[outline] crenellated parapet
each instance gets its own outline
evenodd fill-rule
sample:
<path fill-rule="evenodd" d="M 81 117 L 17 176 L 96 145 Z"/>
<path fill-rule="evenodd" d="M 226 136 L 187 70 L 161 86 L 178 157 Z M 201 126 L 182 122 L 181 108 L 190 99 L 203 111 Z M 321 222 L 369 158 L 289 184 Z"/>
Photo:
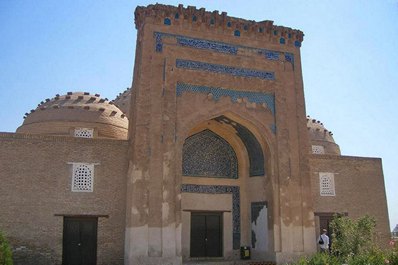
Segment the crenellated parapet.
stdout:
<path fill-rule="evenodd" d="M 227 16 L 226 12 L 219 13 L 217 10 L 212 12 L 207 11 L 203 8 L 198 9 L 193 6 L 183 7 L 182 3 L 177 7 L 168 5 L 157 4 L 144 7 L 138 6 L 135 11 L 135 24 L 137 29 L 141 28 L 147 18 L 151 18 L 152 23 L 168 26 L 185 26 L 201 28 L 205 27 L 209 30 L 219 33 L 237 37 L 254 37 L 266 40 L 275 40 L 282 45 L 293 45 L 297 47 L 301 47 L 301 43 L 304 35 L 302 31 L 281 26 L 274 25 L 272 21 L 267 20 L 258 22 L 252 20 L 248 20 Z"/>

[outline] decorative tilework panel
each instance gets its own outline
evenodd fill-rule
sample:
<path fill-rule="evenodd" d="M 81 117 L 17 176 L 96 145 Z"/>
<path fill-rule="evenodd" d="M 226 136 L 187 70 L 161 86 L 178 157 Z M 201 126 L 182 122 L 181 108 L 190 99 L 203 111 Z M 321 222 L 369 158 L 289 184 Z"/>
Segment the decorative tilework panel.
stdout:
<path fill-rule="evenodd" d="M 265 176 L 264 161 L 265 163 L 263 152 L 260 144 L 254 135 L 247 128 L 236 122 L 222 115 L 213 119 L 219 122 L 227 124 L 233 127 L 236 131 L 236 133 L 242 141 L 245 146 L 248 153 L 250 166 L 249 167 L 249 174 L 251 177 L 258 176 Z"/>
<path fill-rule="evenodd" d="M 240 190 L 239 186 L 234 186 L 212 185 L 207 185 L 185 184 L 181 184 L 181 192 L 190 193 L 195 193 L 218 194 L 228 194 L 228 193 L 232 194 L 232 204 L 233 238 L 233 249 L 240 249 Z"/>
<path fill-rule="evenodd" d="M 238 98 L 245 98 L 252 103 L 256 103 L 260 104 L 265 103 L 270 111 L 271 111 L 274 116 L 275 112 L 275 100 L 274 95 L 262 92 L 248 91 L 241 91 L 229 89 L 220 88 L 203 86 L 194 85 L 177 82 L 176 91 L 177 96 L 181 96 L 183 92 L 191 92 L 208 94 L 211 93 L 213 97 L 213 100 L 218 101 L 222 96 L 226 96 L 230 97 L 233 102 L 237 102 Z"/>
<path fill-rule="evenodd" d="M 273 60 L 279 60 L 279 52 L 269 51 L 271 50 L 266 50 L 264 51 L 265 57 L 266 59 Z"/>
<path fill-rule="evenodd" d="M 183 148 L 183 154 L 182 171 L 184 176 L 200 176 L 220 178 L 227 178 L 238 179 L 238 165 L 236 155 L 233 149 L 228 142 L 210 130 L 205 130 L 187 138 L 184 143 Z"/>
<path fill-rule="evenodd" d="M 156 52 L 162 52 L 163 48 L 162 38 L 162 34 L 157 32 L 154 33 L 156 46 L 155 48 Z"/>
<path fill-rule="evenodd" d="M 205 49 L 223 53 L 236 54 L 237 54 L 238 48 L 231 45 L 228 45 L 224 43 L 217 42 L 200 39 L 190 38 L 179 36 L 177 38 L 177 43 L 181 45 L 182 46 L 186 46 L 199 49 Z"/>
<path fill-rule="evenodd" d="M 285 53 L 285 60 L 286 62 L 290 62 L 290 63 L 294 64 L 294 55 L 291 53 Z"/>
<path fill-rule="evenodd" d="M 269 80 L 275 80 L 274 72 L 269 72 L 250 69 L 244 68 L 240 68 L 229 66 L 208 63 L 196 61 L 177 59 L 176 62 L 176 68 L 182 68 L 194 70 L 198 70 L 218 73 L 249 78 L 257 78 Z"/>
<path fill-rule="evenodd" d="M 156 52 L 162 52 L 163 48 L 163 44 L 162 39 L 165 37 L 176 38 L 179 45 L 184 46 L 200 49 L 208 50 L 234 55 L 238 53 L 239 49 L 244 49 L 248 50 L 253 51 L 259 54 L 264 54 L 266 59 L 271 60 L 280 60 L 280 54 L 283 54 L 283 52 L 274 51 L 261 49 L 257 48 L 240 45 L 233 45 L 228 43 L 218 42 L 210 40 L 194 38 L 189 37 L 175 34 L 158 32 L 154 32 L 155 43 L 155 48 Z M 295 45 L 296 47 L 300 47 L 301 43 L 296 40 Z M 236 33 L 240 35 L 239 31 Z M 262 28 L 259 28 L 260 31 Z"/>

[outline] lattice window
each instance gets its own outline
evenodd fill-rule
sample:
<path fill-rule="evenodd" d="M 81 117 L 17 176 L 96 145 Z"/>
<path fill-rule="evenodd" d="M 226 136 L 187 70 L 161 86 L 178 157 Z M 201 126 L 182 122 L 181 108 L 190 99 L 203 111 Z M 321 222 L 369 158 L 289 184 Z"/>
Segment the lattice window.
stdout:
<path fill-rule="evenodd" d="M 71 187 L 72 192 L 93 192 L 94 176 L 94 164 L 78 163 L 73 163 L 72 182 L 72 189 Z"/>
<path fill-rule="evenodd" d="M 74 136 L 76 137 L 87 138 L 93 138 L 93 136 L 94 130 L 90 128 L 75 128 L 74 132 Z"/>
<path fill-rule="evenodd" d="M 325 154 L 325 151 L 324 146 L 318 145 L 312 145 L 312 153 L 315 154 Z"/>
<path fill-rule="evenodd" d="M 319 173 L 320 185 L 320 196 L 335 196 L 335 192 L 334 175 L 333 173 L 321 172 Z"/>

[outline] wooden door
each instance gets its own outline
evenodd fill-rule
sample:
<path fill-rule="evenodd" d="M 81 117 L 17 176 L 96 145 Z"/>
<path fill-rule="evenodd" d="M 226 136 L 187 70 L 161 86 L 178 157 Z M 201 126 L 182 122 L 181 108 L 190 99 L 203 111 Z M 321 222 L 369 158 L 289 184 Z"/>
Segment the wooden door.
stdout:
<path fill-rule="evenodd" d="M 64 217 L 63 244 L 63 265 L 96 265 L 97 247 L 97 224 L 98 222 L 96 217 Z"/>
<path fill-rule="evenodd" d="M 191 213 L 191 242 L 190 247 L 191 257 L 222 257 L 222 215 L 219 213 Z"/>

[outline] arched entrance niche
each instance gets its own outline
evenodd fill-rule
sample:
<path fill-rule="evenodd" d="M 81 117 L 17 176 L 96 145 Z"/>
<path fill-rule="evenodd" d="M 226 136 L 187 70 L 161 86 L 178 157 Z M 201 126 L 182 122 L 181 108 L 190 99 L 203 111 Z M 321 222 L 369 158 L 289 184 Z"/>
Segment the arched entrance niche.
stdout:
<path fill-rule="evenodd" d="M 181 185 L 182 233 L 182 254 L 185 261 L 194 258 L 222 257 L 226 259 L 232 259 L 239 258 L 239 250 L 241 246 L 251 246 L 253 258 L 265 259 L 273 257 L 273 234 L 272 207 L 273 197 L 271 181 L 272 173 L 271 152 L 264 133 L 260 133 L 256 126 L 230 113 L 214 116 L 205 121 L 199 123 L 189 131 L 182 146 L 181 157 L 181 170 L 182 174 Z"/>

